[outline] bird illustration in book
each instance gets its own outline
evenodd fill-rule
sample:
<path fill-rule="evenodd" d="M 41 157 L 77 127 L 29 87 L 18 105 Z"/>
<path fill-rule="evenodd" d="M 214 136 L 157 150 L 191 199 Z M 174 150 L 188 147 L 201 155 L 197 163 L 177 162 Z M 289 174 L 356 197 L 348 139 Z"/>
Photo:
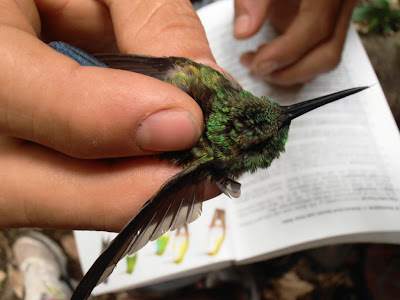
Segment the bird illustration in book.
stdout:
<path fill-rule="evenodd" d="M 196 146 L 188 150 L 161 154 L 160 158 L 182 166 L 182 170 L 170 179 L 156 192 L 102 253 L 80 282 L 71 299 L 87 299 L 95 286 L 103 281 L 110 275 L 118 261 L 126 255 L 132 255 L 150 241 L 155 240 L 170 230 L 174 230 L 197 219 L 201 212 L 204 188 L 206 184 L 215 183 L 223 193 L 235 198 L 240 196 L 240 185 L 236 180 L 244 172 L 253 172 L 258 168 L 268 168 L 273 160 L 283 152 L 288 138 L 289 127 L 292 120 L 318 107 L 361 91 L 367 87 L 353 88 L 289 106 L 282 106 L 266 97 L 257 97 L 246 91 L 231 78 L 212 68 L 181 57 L 152 57 L 117 54 L 100 54 L 92 56 L 79 49 L 62 42 L 51 42 L 50 46 L 57 51 L 74 59 L 82 65 L 115 68 L 139 73 L 153 77 L 168 83 L 184 91 L 196 101 L 203 111 L 205 128 L 203 133 Z"/>

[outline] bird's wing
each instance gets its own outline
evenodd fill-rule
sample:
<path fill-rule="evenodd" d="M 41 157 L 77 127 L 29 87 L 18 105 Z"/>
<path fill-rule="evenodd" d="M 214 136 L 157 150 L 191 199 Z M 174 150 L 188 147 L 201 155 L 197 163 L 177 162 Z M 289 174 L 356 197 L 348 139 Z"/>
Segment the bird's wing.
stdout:
<path fill-rule="evenodd" d="M 117 263 L 121 259 L 127 254 L 133 254 L 150 241 L 156 239 L 169 230 L 173 230 L 186 223 L 192 222 L 200 216 L 202 206 L 204 186 L 207 182 L 203 181 L 199 183 L 199 173 L 197 168 L 190 167 L 185 169 L 167 181 L 146 203 L 139 212 L 115 238 L 99 257 L 85 275 L 74 292 L 72 299 L 87 299 L 94 287 L 108 277 L 112 272 Z"/>
<path fill-rule="evenodd" d="M 186 58 L 174 57 L 154 57 L 134 55 L 120 54 L 94 54 L 93 57 L 106 65 L 111 68 L 125 70 L 153 77 L 158 79 L 163 80 L 169 75 L 169 71 L 173 70 L 180 65 L 186 64 L 190 61 Z"/>
<path fill-rule="evenodd" d="M 118 69 L 130 71 L 153 77 L 162 80 L 167 76 L 169 70 L 174 69 L 177 65 L 186 63 L 188 61 L 186 58 L 172 57 L 155 57 L 121 54 L 97 54 L 91 55 L 80 49 L 66 43 L 59 41 L 49 43 L 49 46 L 60 53 L 65 55 L 73 59 L 83 66 L 94 66 Z"/>

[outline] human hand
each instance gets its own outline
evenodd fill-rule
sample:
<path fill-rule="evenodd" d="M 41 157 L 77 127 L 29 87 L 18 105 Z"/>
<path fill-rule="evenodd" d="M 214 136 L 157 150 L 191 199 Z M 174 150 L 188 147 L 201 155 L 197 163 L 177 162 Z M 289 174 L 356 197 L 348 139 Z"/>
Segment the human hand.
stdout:
<path fill-rule="evenodd" d="M 273 0 L 257 0 L 253 1 L 235 0 L 235 13 L 234 36 L 239 39 L 248 38 L 258 31 L 267 17 L 281 35 L 271 42 L 267 44 L 260 45 L 256 51 L 244 53 L 241 57 L 241 63 L 250 69 L 253 76 L 278 85 L 290 85 L 307 82 L 316 77 L 319 73 L 326 72 L 336 67 L 340 61 L 343 47 L 353 9 L 357 0 L 343 0 L 339 1 L 333 0 L 324 1 L 316 0 L 289 0 L 285 1 Z"/>
<path fill-rule="evenodd" d="M 118 230 L 128 221 L 163 183 L 180 169 L 144 155 L 160 152 L 186 149 L 194 145 L 202 132 L 203 118 L 201 110 L 192 98 L 169 84 L 138 74 L 117 70 L 80 66 L 74 61 L 53 50 L 42 41 L 60 40 L 70 43 L 90 52 L 112 52 L 118 49 L 122 52 L 160 56 L 183 56 L 216 67 L 202 26 L 189 1 L 137 1 L 119 0 L 89 1 L 85 0 L 53 1 L 46 0 L 26 1 L 0 0 L 0 67 L 0 212 L 0 227 L 28 226 Z"/>

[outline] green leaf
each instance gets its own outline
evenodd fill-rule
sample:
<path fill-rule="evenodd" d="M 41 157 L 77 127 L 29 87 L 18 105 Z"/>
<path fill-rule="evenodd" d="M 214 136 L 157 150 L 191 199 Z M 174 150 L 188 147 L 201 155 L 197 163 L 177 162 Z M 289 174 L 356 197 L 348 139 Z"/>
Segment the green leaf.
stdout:
<path fill-rule="evenodd" d="M 383 30 L 383 32 L 388 33 L 392 32 L 392 30 L 391 26 L 387 23 L 386 22 L 382 24 Z"/>
<path fill-rule="evenodd" d="M 368 32 L 373 32 L 377 30 L 379 25 L 379 19 L 375 18 L 371 20 L 368 26 Z"/>
<path fill-rule="evenodd" d="M 376 8 L 371 6 L 359 5 L 361 6 L 356 6 L 353 12 L 352 19 L 353 22 L 360 23 L 367 21 L 375 17 L 376 13 Z"/>
<path fill-rule="evenodd" d="M 376 4 L 381 7 L 386 9 L 390 9 L 390 4 L 389 0 L 370 0 L 371 2 Z"/>
<path fill-rule="evenodd" d="M 396 22 L 400 22 L 400 10 L 396 10 L 392 12 L 393 18 L 395 21 Z"/>
<path fill-rule="evenodd" d="M 352 21 L 356 23 L 362 23 L 367 24 L 367 32 L 383 32 L 387 33 L 393 31 L 398 31 L 400 27 L 400 10 L 391 9 L 389 0 L 369 0 L 370 4 L 364 5 L 359 5 L 355 7 L 352 17 Z"/>

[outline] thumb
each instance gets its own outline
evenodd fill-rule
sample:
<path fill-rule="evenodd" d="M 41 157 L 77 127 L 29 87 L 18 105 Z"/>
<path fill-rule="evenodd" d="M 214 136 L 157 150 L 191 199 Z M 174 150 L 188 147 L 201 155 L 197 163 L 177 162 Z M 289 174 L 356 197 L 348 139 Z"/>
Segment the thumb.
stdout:
<path fill-rule="evenodd" d="M 235 38 L 240 39 L 244 39 L 249 37 L 256 33 L 260 29 L 264 22 L 266 18 L 268 8 L 270 4 L 271 0 L 255 0 L 251 1 L 243 0 L 235 0 L 234 3 L 235 8 L 234 25 L 233 30 Z"/>
<path fill-rule="evenodd" d="M 203 120 L 201 109 L 193 99 L 175 87 L 153 78 L 130 72 L 94 67 L 81 67 L 73 60 L 55 51 L 32 36 L 16 30 L 10 42 L 1 49 L 0 72 L 0 84 L 3 88 L 0 94 L 0 134 L 17 137 L 36 142 L 72 156 L 82 158 L 96 158 L 144 155 L 160 151 L 174 151 L 192 147 L 201 135 Z"/>

